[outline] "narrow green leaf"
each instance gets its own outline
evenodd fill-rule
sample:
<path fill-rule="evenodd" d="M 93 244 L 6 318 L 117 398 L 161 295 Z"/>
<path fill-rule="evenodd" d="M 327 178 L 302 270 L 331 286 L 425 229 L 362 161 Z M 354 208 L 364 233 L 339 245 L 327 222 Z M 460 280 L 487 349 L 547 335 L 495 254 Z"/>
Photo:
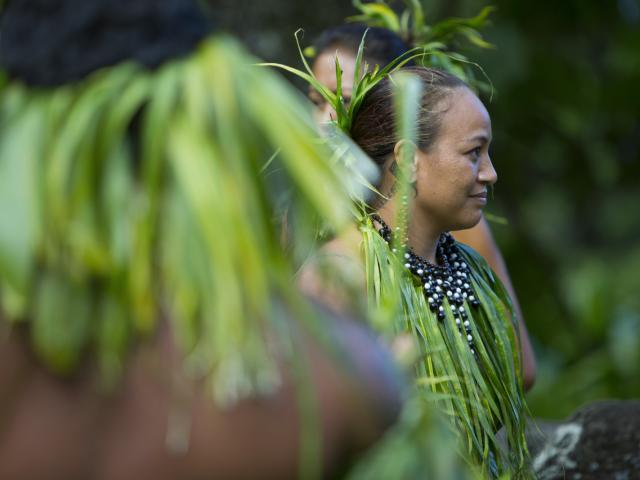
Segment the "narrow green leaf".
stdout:
<path fill-rule="evenodd" d="M 55 272 L 41 272 L 34 305 L 32 328 L 32 341 L 34 352 L 57 374 L 68 374 L 73 371 L 89 343 L 90 336 L 92 332 L 92 297 L 87 286 L 79 284 Z"/>

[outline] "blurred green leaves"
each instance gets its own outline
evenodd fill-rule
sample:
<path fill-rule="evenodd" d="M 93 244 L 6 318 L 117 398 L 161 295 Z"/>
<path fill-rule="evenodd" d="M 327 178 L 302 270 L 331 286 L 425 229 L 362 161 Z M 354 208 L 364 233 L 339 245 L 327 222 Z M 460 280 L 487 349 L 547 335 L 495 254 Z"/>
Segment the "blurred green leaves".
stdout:
<path fill-rule="evenodd" d="M 424 54 L 413 59 L 418 64 L 443 70 L 458 76 L 472 87 L 487 92 L 491 92 L 491 87 L 480 65 L 471 61 L 461 52 L 470 46 L 480 49 L 490 49 L 495 47 L 484 39 L 480 31 L 489 24 L 488 18 L 495 9 L 491 6 L 486 6 L 475 16 L 468 18 L 447 18 L 431 25 L 426 22 L 427 13 L 422 0 L 403 0 L 404 10 L 400 11 L 385 0 L 377 0 L 373 2 L 365 2 L 354 0 L 353 5 L 360 13 L 347 19 L 351 21 L 361 22 L 371 26 L 386 28 L 398 34 L 410 46 L 422 50 Z M 481 72 L 483 78 L 478 78 L 477 71 Z"/>
<path fill-rule="evenodd" d="M 205 41 L 189 57 L 167 63 L 152 73 L 132 63 L 105 68 L 75 84 L 48 89 L 29 89 L 13 81 L 1 87 L 0 109 L 0 308 L 12 322 L 30 318 L 33 350 L 56 373 L 71 374 L 86 354 L 95 355 L 107 386 L 117 380 L 132 342 L 156 330 L 160 318 L 169 318 L 190 372 L 210 380 L 211 391 L 223 403 L 254 392 L 270 390 L 279 383 L 265 337 L 287 309 L 308 323 L 314 321 L 292 285 L 293 267 L 280 242 L 283 195 L 293 200 L 298 214 L 291 240 L 307 250 L 315 240 L 319 222 L 331 231 L 340 230 L 351 218 L 351 205 L 341 166 L 327 161 L 333 152 L 318 139 L 309 111 L 274 72 L 252 66 L 256 62 L 231 40 L 220 38 Z"/>
<path fill-rule="evenodd" d="M 637 53 L 640 46 L 640 30 L 616 3 L 555 3 L 547 0 L 533 4 L 498 1 L 493 25 L 486 30 L 486 37 L 499 48 L 495 51 L 481 50 L 477 57 L 496 85 L 496 98 L 490 106 L 494 133 L 492 158 L 499 176 L 494 209 L 509 219 L 509 227 L 494 227 L 507 261 L 541 364 L 537 384 L 529 397 L 534 415 L 562 418 L 591 399 L 639 397 L 638 356 L 632 352 L 634 323 L 640 309 L 636 294 L 640 289 L 638 254 L 640 226 L 636 205 L 640 205 L 640 97 L 635 93 L 640 80 L 640 66 Z M 460 1 L 459 12 L 474 12 L 485 2 Z M 629 332 L 626 342 L 620 332 Z"/>
<path fill-rule="evenodd" d="M 347 103 L 342 95 L 342 70 L 337 57 L 335 59 L 337 92 L 332 91 L 317 80 L 305 57 L 299 42 L 300 29 L 294 33 L 298 49 L 305 71 L 300 70 L 286 65 L 273 63 L 264 63 L 260 65 L 280 68 L 301 78 L 320 94 L 336 113 L 336 124 L 344 133 L 350 132 L 352 119 L 359 108 L 366 94 L 382 79 L 389 74 L 399 69 L 410 61 L 421 57 L 428 52 L 426 48 L 414 48 L 382 67 L 378 65 L 370 66 L 364 61 L 364 49 L 366 41 L 366 31 L 361 40 L 356 55 L 351 97 Z"/>
<path fill-rule="evenodd" d="M 27 104 L 24 91 L 17 89 L 8 95 L 3 111 L 7 119 L 5 140 L 0 145 L 0 158 L 13 160 L 0 162 L 0 289 L 10 312 L 18 316 L 24 308 L 28 293 L 31 270 L 34 266 L 34 259 L 40 224 L 39 193 L 36 184 L 31 180 L 36 176 L 38 169 L 38 159 L 41 154 L 41 146 L 34 139 L 44 134 L 44 118 L 33 103 Z"/>

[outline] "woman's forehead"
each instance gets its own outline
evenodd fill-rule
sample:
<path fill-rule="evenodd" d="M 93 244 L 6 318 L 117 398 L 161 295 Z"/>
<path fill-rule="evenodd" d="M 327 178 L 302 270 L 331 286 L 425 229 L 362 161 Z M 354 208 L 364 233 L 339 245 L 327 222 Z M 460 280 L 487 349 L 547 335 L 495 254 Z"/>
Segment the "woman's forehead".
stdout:
<path fill-rule="evenodd" d="M 446 135 L 451 135 L 455 140 L 474 141 L 483 136 L 490 140 L 491 136 L 491 122 L 489 114 L 486 108 L 479 98 L 469 88 L 457 88 L 447 100 L 448 104 L 442 118 L 441 130 L 441 134 Z"/>
<path fill-rule="evenodd" d="M 318 55 L 313 65 L 313 71 L 318 81 L 332 90 L 336 90 L 336 67 L 335 65 L 336 55 L 342 71 L 342 87 L 343 91 L 351 91 L 355 69 L 355 57 L 351 51 L 343 48 L 341 51 L 339 46 L 337 50 L 326 50 Z"/>

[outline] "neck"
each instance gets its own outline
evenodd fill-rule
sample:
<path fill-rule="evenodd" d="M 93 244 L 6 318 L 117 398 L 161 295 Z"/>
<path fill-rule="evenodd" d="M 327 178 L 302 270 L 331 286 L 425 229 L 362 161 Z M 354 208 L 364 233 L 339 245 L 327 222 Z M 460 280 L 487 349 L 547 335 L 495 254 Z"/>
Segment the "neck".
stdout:
<path fill-rule="evenodd" d="M 408 226 L 408 246 L 418 255 L 424 258 L 430 262 L 436 265 L 436 250 L 439 238 L 443 232 L 438 228 L 424 216 L 413 210 L 410 216 L 410 220 Z M 378 214 L 393 230 L 397 221 L 400 204 L 395 197 L 390 200 L 378 210 Z"/>

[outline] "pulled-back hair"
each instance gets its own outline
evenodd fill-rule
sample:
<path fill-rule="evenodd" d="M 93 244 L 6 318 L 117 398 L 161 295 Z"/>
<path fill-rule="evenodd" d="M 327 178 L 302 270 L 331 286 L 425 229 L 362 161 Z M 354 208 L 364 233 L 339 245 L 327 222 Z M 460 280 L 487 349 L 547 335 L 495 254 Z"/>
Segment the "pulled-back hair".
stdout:
<path fill-rule="evenodd" d="M 332 51 L 341 47 L 346 50 L 352 51 L 355 56 L 363 36 L 367 32 L 364 46 L 363 55 L 366 62 L 371 65 L 377 64 L 381 67 L 385 66 L 396 58 L 407 52 L 410 48 L 396 33 L 386 28 L 372 27 L 358 23 L 350 23 L 324 30 L 313 44 L 317 56 L 328 50 Z"/>
<path fill-rule="evenodd" d="M 364 152 L 368 155 L 382 168 L 393 151 L 397 140 L 392 86 L 392 82 L 387 76 L 367 94 L 355 115 L 352 122 L 351 136 Z M 421 67 L 408 67 L 400 70 L 416 75 L 422 82 L 422 96 L 420 104 L 420 114 L 417 120 L 417 145 L 420 150 L 427 152 L 434 143 L 438 135 L 443 113 L 447 110 L 440 105 L 457 88 L 468 87 L 465 82 L 453 75 L 436 69 Z"/>

